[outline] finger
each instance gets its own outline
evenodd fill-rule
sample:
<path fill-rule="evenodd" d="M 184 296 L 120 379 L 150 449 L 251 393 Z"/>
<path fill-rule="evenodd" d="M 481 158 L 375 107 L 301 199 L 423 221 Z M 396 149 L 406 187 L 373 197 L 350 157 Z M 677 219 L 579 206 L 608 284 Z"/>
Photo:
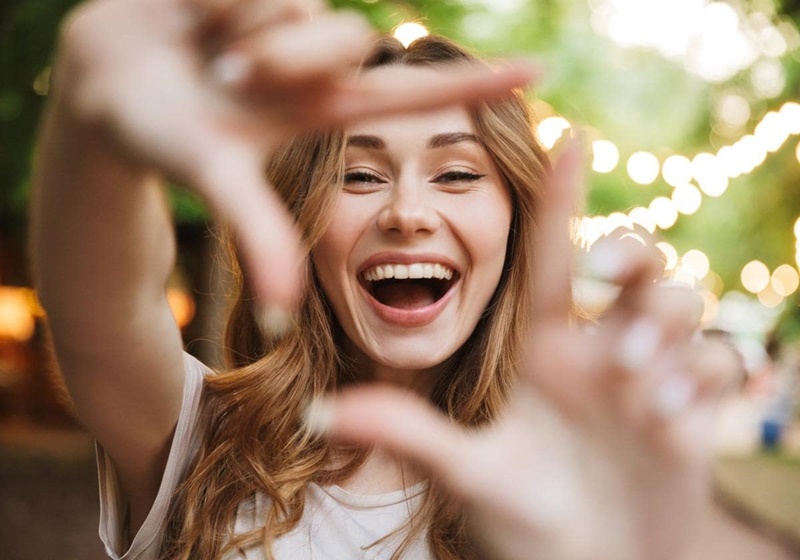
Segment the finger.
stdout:
<path fill-rule="evenodd" d="M 320 13 L 323 7 L 322 3 L 317 0 L 297 0 L 289 2 L 261 1 L 239 2 L 236 9 L 231 11 L 229 17 L 224 18 L 225 34 L 231 40 L 242 39 L 265 28 L 281 24 L 287 24 L 311 20 L 316 14 Z M 302 36 L 305 41 L 307 36 Z"/>
<path fill-rule="evenodd" d="M 582 187 L 585 152 L 581 141 L 573 139 L 566 146 L 554 165 L 546 182 L 543 194 L 540 198 L 537 213 L 537 240 L 535 246 L 535 258 L 533 276 L 533 317 L 535 322 L 545 326 L 552 319 L 560 323 L 566 321 L 571 312 L 572 302 L 571 296 L 573 243 L 570 237 L 570 222 L 575 210 L 575 205 Z"/>
<path fill-rule="evenodd" d="M 612 352 L 611 362 L 618 367 L 610 369 L 624 375 L 637 374 L 649 367 L 666 346 L 684 343 L 696 335 L 703 309 L 703 301 L 701 296 L 686 285 L 675 283 L 661 283 L 638 289 L 643 293 L 637 295 L 641 301 L 632 304 L 633 297 L 631 294 L 627 305 L 621 303 L 610 312 L 605 322 L 604 335 L 607 339 L 606 348 Z"/>
<path fill-rule="evenodd" d="M 319 118 L 326 124 L 333 125 L 383 115 L 416 111 L 424 111 L 454 104 L 467 104 L 507 96 L 512 89 L 526 86 L 541 76 L 541 70 L 529 62 L 515 62 L 496 70 L 468 64 L 453 64 L 451 68 L 432 68 L 397 66 L 370 70 L 355 80 L 343 85 L 320 107 Z"/>
<path fill-rule="evenodd" d="M 663 275 L 663 264 L 658 251 L 646 246 L 637 236 L 624 236 L 614 239 L 608 238 L 596 243 L 587 253 L 583 254 L 576 267 L 576 274 L 580 277 L 596 282 L 609 284 L 617 287 L 614 299 L 605 305 L 605 316 L 615 313 L 625 315 L 636 314 L 640 311 L 642 297 Z"/>
<path fill-rule="evenodd" d="M 281 310 L 288 315 L 299 297 L 303 284 L 303 254 L 299 235 L 292 219 L 282 202 L 266 182 L 261 161 L 252 149 L 227 143 L 207 147 L 202 158 L 197 158 L 198 163 L 191 179 L 195 187 L 209 202 L 217 214 L 231 225 L 237 245 L 242 253 L 249 280 L 262 305 L 276 314 Z"/>
<path fill-rule="evenodd" d="M 591 346 L 595 344 L 596 337 L 575 330 L 568 324 L 572 310 L 572 256 L 574 248 L 570 233 L 570 221 L 574 213 L 581 189 L 585 152 L 580 139 L 572 139 L 564 148 L 554 165 L 546 182 L 544 191 L 538 202 L 537 224 L 532 294 L 532 322 L 523 363 L 523 379 L 529 381 L 550 400 L 562 414 L 573 420 L 581 420 L 592 417 L 594 406 L 593 402 L 597 391 L 593 373 L 598 369 Z"/>
<path fill-rule="evenodd" d="M 723 392 L 741 372 L 742 358 L 730 345 L 718 340 L 697 340 L 688 348 L 672 348 L 671 353 L 684 355 L 680 374 L 655 379 L 646 398 L 649 408 L 644 427 L 648 434 L 648 441 L 666 457 L 676 463 L 686 465 L 706 466 L 713 450 L 712 438 L 717 405 Z"/>
<path fill-rule="evenodd" d="M 308 87 L 330 87 L 326 81 L 354 72 L 357 66 L 373 47 L 373 36 L 371 28 L 360 15 L 347 12 L 320 14 L 312 20 L 297 21 L 272 27 L 243 41 L 238 42 L 232 52 L 241 57 L 246 57 L 250 66 L 250 72 L 245 85 L 253 89 L 261 87 L 274 88 L 276 84 L 290 84 L 309 83 Z M 312 83 L 320 79 L 324 82 L 318 86 Z"/>
<path fill-rule="evenodd" d="M 673 422 L 692 408 L 713 406 L 724 389 L 732 380 L 740 368 L 740 359 L 730 347 L 718 341 L 695 341 L 688 343 L 667 345 L 659 357 L 653 361 L 649 369 L 629 378 L 627 384 L 620 385 L 619 392 L 621 396 L 619 409 L 630 422 L 650 430 L 659 429 Z"/>
<path fill-rule="evenodd" d="M 597 358 L 605 349 L 599 336 L 579 331 L 566 324 L 537 327 L 531 331 L 523 359 L 521 379 L 534 387 L 536 392 L 542 395 L 565 417 L 571 420 L 580 422 L 593 418 L 596 414 L 598 406 L 605 404 L 598 396 L 599 377 L 602 367 Z M 524 391 L 520 390 L 518 397 L 528 400 Z"/>
<path fill-rule="evenodd" d="M 459 483 L 463 469 L 457 468 L 471 463 L 466 459 L 466 436 L 462 430 L 420 398 L 402 390 L 384 386 L 371 386 L 345 390 L 333 400 L 317 401 L 310 407 L 306 417 L 306 424 L 313 431 L 338 439 L 365 445 L 375 445 L 427 468 L 456 492 L 466 490 Z"/>
<path fill-rule="evenodd" d="M 743 366 L 743 359 L 736 349 L 723 341 L 715 340 L 704 340 L 696 344 L 697 349 L 689 362 L 689 369 L 697 383 L 698 389 L 698 397 L 715 402 L 725 389 L 730 386 L 741 373 Z"/>
<path fill-rule="evenodd" d="M 217 36 L 218 40 L 224 44 L 245 36 L 263 27 L 310 18 L 322 9 L 322 3 L 318 0 L 188 0 L 200 17 L 201 34 Z"/>

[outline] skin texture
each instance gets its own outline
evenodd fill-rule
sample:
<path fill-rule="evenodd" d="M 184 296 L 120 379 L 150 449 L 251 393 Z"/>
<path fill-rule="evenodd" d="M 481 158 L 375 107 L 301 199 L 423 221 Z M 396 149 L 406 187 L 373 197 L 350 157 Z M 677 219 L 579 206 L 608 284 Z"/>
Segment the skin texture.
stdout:
<path fill-rule="evenodd" d="M 432 383 L 436 368 L 459 349 L 471 334 L 497 286 L 503 267 L 511 216 L 510 194 L 485 150 L 475 138 L 471 119 L 466 109 L 456 108 L 436 112 L 364 122 L 348 130 L 348 138 L 373 138 L 378 146 L 349 145 L 345 158 L 345 181 L 329 227 L 313 253 L 313 261 L 326 295 L 367 378 L 426 386 Z M 451 289 L 444 309 L 420 326 L 394 323 L 376 312 L 358 277 L 365 263 L 377 255 L 384 255 L 390 263 L 404 257 L 423 262 L 442 260 L 452 264 L 458 272 L 458 280 Z M 431 143 L 449 138 L 449 144 L 431 147 Z M 391 75 L 396 68 L 381 69 L 381 75 Z M 476 177 L 455 175 L 451 173 L 472 174 Z M 422 380 L 416 373 L 423 369 Z"/>

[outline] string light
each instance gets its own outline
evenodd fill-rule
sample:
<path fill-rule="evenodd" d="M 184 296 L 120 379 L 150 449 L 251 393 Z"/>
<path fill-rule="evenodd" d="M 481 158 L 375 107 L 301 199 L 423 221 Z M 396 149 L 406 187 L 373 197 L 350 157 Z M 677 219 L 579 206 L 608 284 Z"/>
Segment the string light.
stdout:
<path fill-rule="evenodd" d="M 686 252 L 681 259 L 680 264 L 684 271 L 696 277 L 697 279 L 702 280 L 710 272 L 710 263 L 708 257 L 701 251 L 697 249 L 693 249 Z"/>
<path fill-rule="evenodd" d="M 661 251 L 665 258 L 665 270 L 668 271 L 674 270 L 678 263 L 678 254 L 675 248 L 669 243 L 665 241 L 660 241 L 655 244 L 656 248 Z"/>
<path fill-rule="evenodd" d="M 593 161 L 592 166 L 593 170 L 599 173 L 609 173 L 615 169 L 619 161 L 619 151 L 615 144 L 607 140 L 596 140 L 592 142 L 593 154 Z"/>
<path fill-rule="evenodd" d="M 702 201 L 702 195 L 699 189 L 690 183 L 674 188 L 671 198 L 678 212 L 685 215 L 690 215 L 694 213 L 700 208 Z"/>
<path fill-rule="evenodd" d="M 662 168 L 662 174 L 666 183 L 674 187 L 679 187 L 688 183 L 692 178 L 692 168 L 691 161 L 685 156 L 679 154 L 675 154 L 668 157 L 664 162 Z"/>
<path fill-rule="evenodd" d="M 797 289 L 800 284 L 800 276 L 795 268 L 787 264 L 783 264 L 775 269 L 771 277 L 770 284 L 775 292 L 784 297 L 792 295 Z"/>
<path fill-rule="evenodd" d="M 681 154 L 669 155 L 661 165 L 655 155 L 645 151 L 635 152 L 628 160 L 628 173 L 634 181 L 640 184 L 651 184 L 660 172 L 666 182 L 675 188 L 670 198 L 653 199 L 647 207 L 637 206 L 626 213 L 631 222 L 642 227 L 651 233 L 672 227 L 680 214 L 693 215 L 702 206 L 703 196 L 719 197 L 726 192 L 731 178 L 750 173 L 764 162 L 768 154 L 778 150 L 778 139 L 783 145 L 791 135 L 800 134 L 800 104 L 789 100 L 779 110 L 768 112 L 755 127 L 758 134 L 746 134 L 733 144 L 720 147 L 716 154 L 701 152 L 691 159 Z M 620 151 L 611 141 L 598 140 L 593 143 L 594 158 L 593 169 L 601 174 L 616 168 Z M 601 237 L 610 233 L 604 216 L 584 217 L 577 232 L 580 243 L 587 249 Z M 537 136 L 547 149 L 551 148 L 571 125 L 565 118 L 558 116 L 542 120 L 536 128 Z M 800 240 L 796 248 L 796 261 L 800 267 Z M 795 149 L 797 159 L 800 164 L 800 142 Z M 693 178 L 697 180 L 697 186 L 690 183 Z M 795 235 L 800 239 L 800 232 Z"/>
<path fill-rule="evenodd" d="M 649 152 L 643 151 L 632 154 L 629 158 L 627 164 L 627 170 L 630 177 L 633 181 L 641 185 L 648 185 L 654 182 L 659 175 L 660 165 L 656 156 Z"/>
<path fill-rule="evenodd" d="M 545 118 L 545 119 L 538 123 L 536 130 L 536 135 L 538 140 L 547 150 L 551 149 L 562 136 L 565 131 L 571 128 L 571 124 L 565 118 L 558 116 Z"/>
<path fill-rule="evenodd" d="M 394 37 L 406 47 L 407 47 L 415 40 L 429 35 L 429 32 L 425 26 L 417 22 L 406 22 L 397 26 L 392 33 Z"/>
<path fill-rule="evenodd" d="M 784 300 L 783 296 L 779 294 L 768 285 L 762 290 L 757 294 L 758 300 L 766 307 L 770 308 L 774 308 L 781 304 Z"/>
<path fill-rule="evenodd" d="M 655 222 L 660 229 L 664 230 L 668 229 L 674 225 L 678 217 L 678 211 L 675 205 L 671 199 L 664 197 L 656 197 L 650 204 L 648 208 L 653 217 Z"/>
<path fill-rule="evenodd" d="M 763 291 L 770 283 L 770 274 L 766 265 L 759 260 L 753 260 L 746 264 L 741 271 L 741 281 L 746 290 L 752 293 L 757 294 Z"/>

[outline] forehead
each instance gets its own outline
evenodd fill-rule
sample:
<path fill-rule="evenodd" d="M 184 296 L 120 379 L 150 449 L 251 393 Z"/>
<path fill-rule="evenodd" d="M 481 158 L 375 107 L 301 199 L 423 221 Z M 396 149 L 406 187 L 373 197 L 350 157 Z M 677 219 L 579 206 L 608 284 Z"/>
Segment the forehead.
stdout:
<path fill-rule="evenodd" d="M 463 107 L 450 107 L 433 111 L 396 115 L 372 119 L 355 124 L 346 130 L 346 136 L 363 135 L 372 135 L 391 138 L 397 136 L 416 138 L 427 137 L 442 133 L 457 132 L 475 133 L 474 125 L 467 109 Z"/>
<path fill-rule="evenodd" d="M 358 148 L 374 148 L 368 152 L 381 153 L 387 152 L 399 157 L 415 157 L 424 153 L 432 153 L 431 149 L 459 146 L 459 150 L 469 150 L 476 153 L 484 153 L 480 140 L 475 136 L 472 120 L 467 110 L 461 106 L 421 113 L 398 115 L 362 122 L 346 130 L 347 153 L 365 153 Z M 466 139 L 472 140 L 468 142 L 462 142 Z"/>

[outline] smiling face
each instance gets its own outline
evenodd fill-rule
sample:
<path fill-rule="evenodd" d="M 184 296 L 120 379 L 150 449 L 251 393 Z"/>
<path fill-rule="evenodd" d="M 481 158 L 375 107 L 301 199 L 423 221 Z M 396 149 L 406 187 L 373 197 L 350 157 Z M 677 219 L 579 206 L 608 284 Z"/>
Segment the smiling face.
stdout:
<path fill-rule="evenodd" d="M 496 289 L 503 271 L 512 213 L 510 194 L 490 157 L 478 139 L 467 109 L 454 108 L 425 114 L 387 118 L 366 122 L 347 130 L 344 180 L 330 224 L 313 252 L 313 261 L 321 286 L 347 338 L 346 349 L 365 368 L 363 375 L 410 383 L 409 371 L 430 371 L 454 354 L 470 336 Z"/>

